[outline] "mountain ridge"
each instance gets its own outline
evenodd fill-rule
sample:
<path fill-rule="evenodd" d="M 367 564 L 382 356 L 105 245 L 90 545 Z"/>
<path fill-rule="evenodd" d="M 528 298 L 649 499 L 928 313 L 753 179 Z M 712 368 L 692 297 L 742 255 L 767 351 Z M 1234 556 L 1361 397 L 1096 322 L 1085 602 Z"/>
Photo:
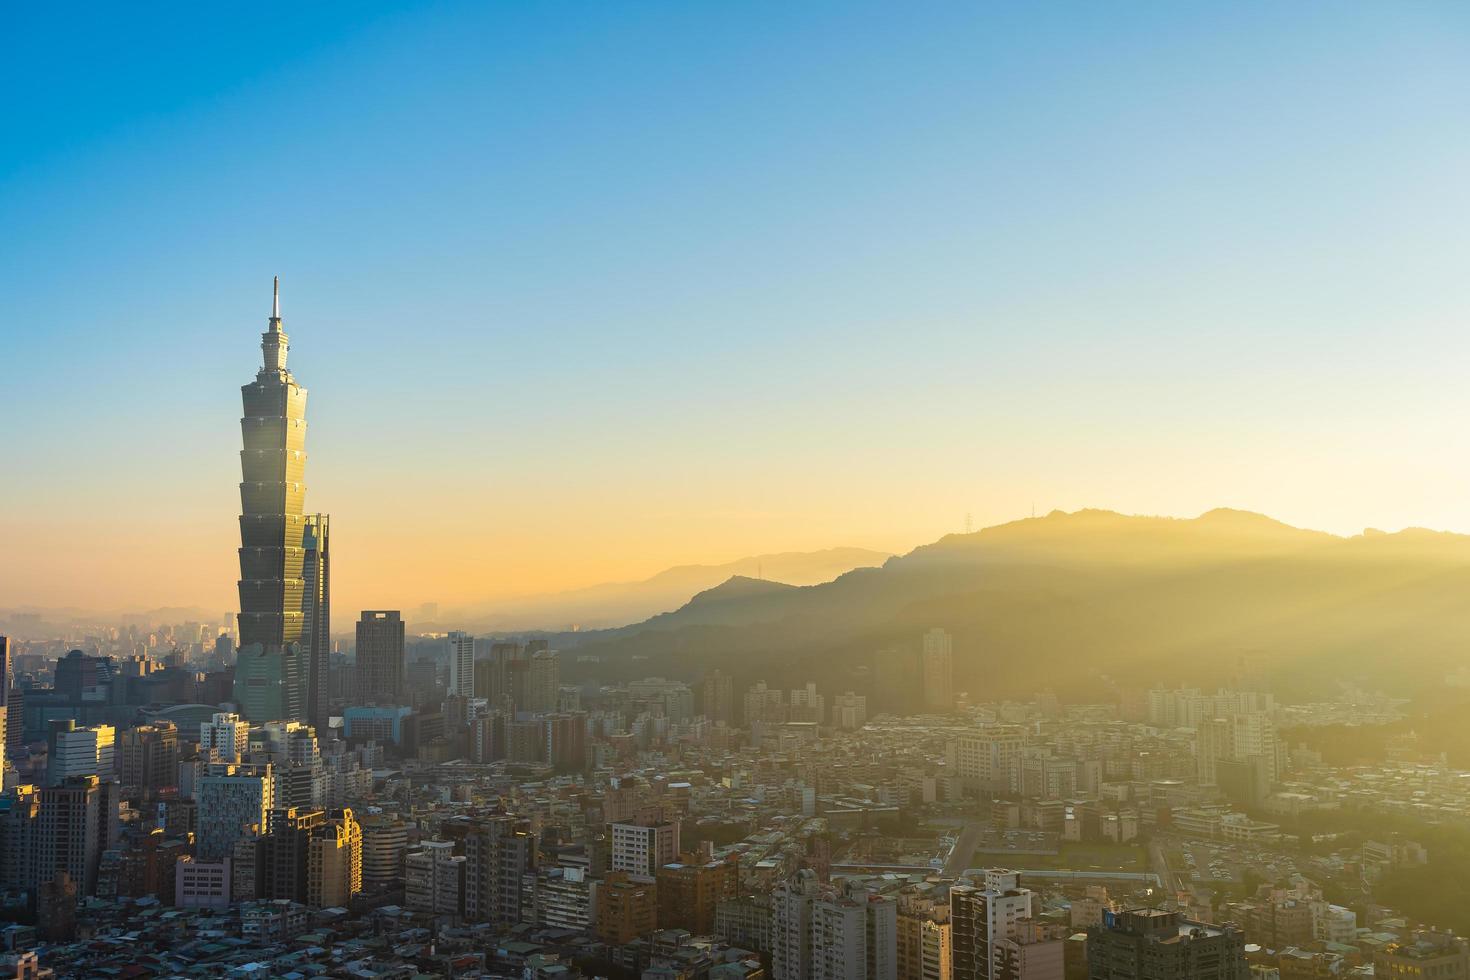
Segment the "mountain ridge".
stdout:
<path fill-rule="evenodd" d="M 1298 528 L 1252 512 L 1220 508 L 1192 518 L 1161 518 L 1095 510 L 1050 514 L 938 539 L 874 567 L 851 570 L 826 583 L 736 597 L 708 607 L 690 603 L 642 622 L 572 640 L 602 676 L 641 671 L 691 677 L 718 665 L 744 678 L 796 683 L 825 676 L 832 685 L 872 686 L 874 676 L 912 670 L 911 654 L 923 629 L 941 625 L 955 636 L 957 686 L 1016 695 L 1041 670 L 1077 695 L 1105 684 L 1221 674 L 1246 660 L 1290 683 L 1307 682 L 1330 665 L 1371 682 L 1403 687 L 1405 656 L 1428 677 L 1458 662 L 1470 645 L 1470 535 L 1416 530 L 1343 536 Z M 882 667 L 884 650 L 907 649 L 901 667 Z"/>

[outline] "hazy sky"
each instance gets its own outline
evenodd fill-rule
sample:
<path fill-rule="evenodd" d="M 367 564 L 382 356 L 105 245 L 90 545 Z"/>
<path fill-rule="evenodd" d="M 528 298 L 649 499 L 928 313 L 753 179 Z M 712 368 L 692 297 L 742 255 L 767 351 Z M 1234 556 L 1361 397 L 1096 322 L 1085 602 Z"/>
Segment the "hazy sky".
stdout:
<path fill-rule="evenodd" d="M 276 273 L 297 377 L 311 391 L 307 507 L 333 514 L 335 612 L 456 601 L 645 575 L 673 563 L 845 544 L 904 550 L 945 532 L 1061 507 L 1186 515 L 1227 504 L 1338 532 L 1419 524 L 1470 532 L 1470 274 L 1470 6 L 1446 3 L 546 3 L 137 6 L 10 9 L 0 70 L 0 438 L 0 604 L 235 607 L 240 386 L 253 378 Z"/>

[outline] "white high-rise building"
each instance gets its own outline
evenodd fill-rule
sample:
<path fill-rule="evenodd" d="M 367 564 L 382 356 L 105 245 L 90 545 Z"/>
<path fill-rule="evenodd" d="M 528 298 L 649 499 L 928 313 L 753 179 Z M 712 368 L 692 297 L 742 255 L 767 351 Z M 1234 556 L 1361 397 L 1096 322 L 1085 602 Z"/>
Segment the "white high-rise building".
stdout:
<path fill-rule="evenodd" d="M 221 762 L 239 762 L 249 747 L 249 723 L 234 713 L 221 712 L 214 714 L 211 721 L 200 723 L 200 753 L 206 756 L 211 748 L 217 751 Z"/>
<path fill-rule="evenodd" d="M 834 697 L 831 721 L 834 727 L 845 729 L 861 729 L 866 722 L 866 697 L 852 692 L 848 692 Z"/>
<path fill-rule="evenodd" d="M 897 904 L 891 899 L 871 894 L 858 886 L 843 890 L 820 885 L 812 871 L 803 871 L 779 887 L 772 895 L 773 977 L 777 980 L 897 980 Z"/>
<path fill-rule="evenodd" d="M 788 711 L 788 720 L 795 722 L 811 722 L 819 724 L 825 722 L 825 697 L 817 692 L 817 685 L 813 682 L 808 682 L 803 688 L 791 690 Z"/>
<path fill-rule="evenodd" d="M 624 872 L 642 879 L 653 880 L 659 868 L 679 860 L 679 826 L 677 822 L 648 826 L 631 823 L 612 823 L 611 858 L 611 870 Z"/>
<path fill-rule="evenodd" d="M 1036 894 L 1019 886 L 1019 873 L 1002 869 L 994 869 L 986 871 L 981 885 L 956 885 L 950 889 L 953 954 L 953 980 L 991 980 L 1000 974 L 997 967 L 1004 955 L 1001 945 L 1004 941 L 1021 939 L 1039 907 Z M 1055 980 L 1062 980 L 1059 972 Z"/>
<path fill-rule="evenodd" d="M 116 779 L 115 756 L 116 729 L 110 725 L 100 725 L 81 728 L 67 727 L 57 724 L 51 729 L 48 749 L 47 784 L 53 786 L 59 785 L 69 776 L 96 775 L 101 783 Z"/>
<path fill-rule="evenodd" d="M 453 631 L 448 634 L 449 672 L 449 693 L 466 697 L 474 697 L 474 644 L 472 635 L 461 631 Z"/>
<path fill-rule="evenodd" d="M 1279 761 L 1281 750 L 1274 722 L 1265 713 L 1239 713 L 1225 717 L 1206 719 L 1197 725 L 1195 750 L 1198 776 L 1201 783 L 1212 784 L 1217 782 L 1217 763 L 1222 760 L 1236 762 L 1259 762 L 1262 777 L 1268 784 L 1276 782 L 1281 776 Z"/>
<path fill-rule="evenodd" d="M 992 726 L 958 737 L 956 744 L 956 774 L 965 789 L 993 796 L 1004 796 L 1020 790 L 1021 763 L 1026 743 L 1025 729 L 1015 726 Z"/>

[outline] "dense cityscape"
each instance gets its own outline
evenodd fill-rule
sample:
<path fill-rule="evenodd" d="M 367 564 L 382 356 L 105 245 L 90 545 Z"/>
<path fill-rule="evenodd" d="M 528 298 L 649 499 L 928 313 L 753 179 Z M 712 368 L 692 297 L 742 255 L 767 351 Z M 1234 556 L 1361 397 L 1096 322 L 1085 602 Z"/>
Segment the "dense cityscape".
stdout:
<path fill-rule="evenodd" d="M 1331 765 L 1320 750 L 1283 734 L 1399 721 L 1405 702 L 1347 687 L 1323 702 L 1283 703 L 1243 657 L 1228 687 L 1116 688 L 1093 703 L 1063 702 L 1049 689 L 995 703 L 957 689 L 955 638 L 939 623 L 883 654 L 909 682 L 893 690 L 837 688 L 818 676 L 796 688 L 736 680 L 741 668 L 599 683 L 597 658 L 553 648 L 546 637 L 409 631 L 401 609 L 363 610 L 351 637 L 331 636 L 329 517 L 305 512 L 306 391 L 290 372 L 277 285 L 256 378 L 244 386 L 239 614 L 214 622 L 79 624 L 49 636 L 38 614 L 13 614 L 0 644 L 5 760 L 0 846 L 6 977 L 639 977 L 650 980 L 867 978 L 871 980 L 1067 980 L 1071 978 L 1465 976 L 1470 946 L 1445 928 L 1377 900 L 1375 883 L 1436 859 L 1411 835 L 1310 834 L 1314 816 L 1463 823 L 1470 808 L 1470 774 L 1425 753 L 1412 733 L 1395 738 L 1381 766 Z"/>
<path fill-rule="evenodd" d="M 1470 488 L 1469 415 L 1470 3 L 1314 0 L 1214 3 L 547 0 L 6 5 L 0 94 L 0 980 L 1470 980 Z"/>

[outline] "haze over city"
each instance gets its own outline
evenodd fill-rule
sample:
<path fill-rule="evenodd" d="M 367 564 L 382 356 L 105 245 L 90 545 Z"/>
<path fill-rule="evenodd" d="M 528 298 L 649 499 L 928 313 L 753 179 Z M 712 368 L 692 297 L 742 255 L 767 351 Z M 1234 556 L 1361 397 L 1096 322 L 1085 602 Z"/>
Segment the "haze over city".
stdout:
<path fill-rule="evenodd" d="M 0 144 L 0 374 L 0 980 L 1468 980 L 1470 948 L 1470 454 L 1465 451 L 1470 7 L 1433 4 L 603 3 L 336 3 L 8 10 Z"/>

